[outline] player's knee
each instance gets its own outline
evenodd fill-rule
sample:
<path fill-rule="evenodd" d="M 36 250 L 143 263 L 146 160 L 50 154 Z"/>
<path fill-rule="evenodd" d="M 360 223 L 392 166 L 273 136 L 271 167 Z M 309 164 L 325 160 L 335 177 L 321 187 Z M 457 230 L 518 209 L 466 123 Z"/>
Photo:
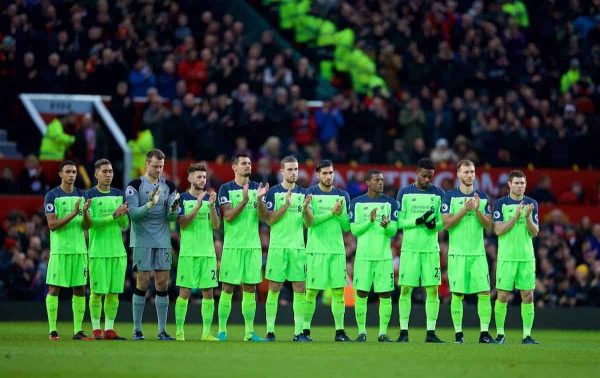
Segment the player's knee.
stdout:
<path fill-rule="evenodd" d="M 523 304 L 524 303 L 529 304 L 533 302 L 533 291 L 521 291 L 521 296 Z"/>
<path fill-rule="evenodd" d="M 273 292 L 280 292 L 282 287 L 282 283 L 277 282 L 273 281 L 270 281 L 269 284 L 269 290 Z M 294 290 L 295 292 L 295 289 Z"/>
<path fill-rule="evenodd" d="M 386 292 L 388 293 L 380 293 L 379 296 L 381 298 L 390 298 L 391 296 L 391 292 Z"/>
<path fill-rule="evenodd" d="M 72 287 L 73 295 L 80 296 L 84 296 L 85 294 L 85 286 L 80 286 L 76 287 Z"/>
<path fill-rule="evenodd" d="M 234 286 L 232 285 L 223 283 L 222 286 L 222 291 L 228 294 L 232 294 L 234 290 Z"/>
<path fill-rule="evenodd" d="M 60 288 L 56 286 L 49 286 L 48 289 L 48 295 L 53 296 L 58 296 L 59 292 L 60 292 Z"/>
<path fill-rule="evenodd" d="M 427 287 L 426 290 L 427 296 L 437 296 L 438 294 L 438 287 L 436 286 L 429 286 L 431 287 Z"/>
<path fill-rule="evenodd" d="M 456 293 L 452 293 L 452 298 L 453 300 L 457 300 L 462 301 L 464 298 L 464 294 Z"/>
<path fill-rule="evenodd" d="M 332 289 L 332 296 L 335 297 L 343 297 L 344 295 L 344 288 L 338 288 L 336 289 Z"/>
<path fill-rule="evenodd" d="M 357 290 L 356 293 L 357 296 L 361 298 L 365 298 L 368 297 L 368 292 Z"/>
<path fill-rule="evenodd" d="M 497 298 L 499 302 L 504 303 L 505 303 L 508 301 L 509 293 L 505 291 L 501 290 L 498 290 Z"/>
<path fill-rule="evenodd" d="M 186 288 L 180 288 L 179 293 L 179 297 L 183 299 L 189 299 L 190 295 L 190 289 Z"/>
<path fill-rule="evenodd" d="M 256 285 L 254 284 L 242 284 L 242 290 L 245 292 L 253 293 L 256 292 Z"/>
<path fill-rule="evenodd" d="M 401 294 L 402 296 L 406 296 L 411 295 L 413 288 L 408 286 L 402 286 L 401 289 Z"/>
<path fill-rule="evenodd" d="M 213 290 L 211 289 L 204 289 L 206 290 L 202 290 L 202 298 L 205 299 L 213 299 Z"/>
<path fill-rule="evenodd" d="M 303 282 L 293 282 L 292 285 L 293 291 L 297 293 L 304 293 L 306 290 L 305 283 Z"/>

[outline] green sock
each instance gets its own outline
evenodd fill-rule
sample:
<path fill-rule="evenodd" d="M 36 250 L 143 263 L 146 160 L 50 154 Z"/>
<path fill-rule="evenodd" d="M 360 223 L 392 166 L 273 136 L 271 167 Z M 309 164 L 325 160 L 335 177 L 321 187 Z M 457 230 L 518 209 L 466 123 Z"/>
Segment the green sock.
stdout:
<path fill-rule="evenodd" d="M 345 304 L 344 291 L 343 287 L 339 289 L 332 289 L 332 297 L 331 310 L 334 318 L 335 326 L 336 330 L 343 330 L 344 328 Z"/>
<path fill-rule="evenodd" d="M 504 325 L 505 327 L 505 320 L 507 312 L 507 303 L 503 303 L 496 299 L 495 304 L 495 320 L 497 332 L 497 334 L 505 335 Z"/>
<path fill-rule="evenodd" d="M 91 293 L 89 301 L 90 316 L 93 330 L 97 330 L 101 329 L 100 323 L 101 319 L 102 309 L 102 295 L 100 294 Z"/>
<path fill-rule="evenodd" d="M 368 297 L 359 297 L 356 293 L 355 300 L 355 313 L 356 321 L 358 328 L 358 334 L 366 334 L 366 323 L 367 303 Z"/>
<path fill-rule="evenodd" d="M 412 288 L 405 293 L 401 293 L 399 300 L 399 318 L 400 326 L 401 330 L 408 330 L 409 325 L 409 321 L 411 310 L 411 300 Z"/>
<path fill-rule="evenodd" d="M 523 338 L 531 335 L 532 328 L 534 320 L 534 303 L 521 303 L 521 313 L 523 324 Z"/>
<path fill-rule="evenodd" d="M 105 297 L 104 304 L 105 326 L 105 330 L 110 330 L 114 329 L 114 324 L 116 317 L 119 304 L 119 295 L 115 293 L 111 294 L 107 294 Z"/>
<path fill-rule="evenodd" d="M 58 300 L 58 296 L 53 296 L 48 294 L 46 297 L 46 306 L 48 321 L 49 328 L 49 332 L 57 331 L 57 322 Z"/>
<path fill-rule="evenodd" d="M 256 294 L 253 292 L 248 292 L 244 291 L 242 299 L 242 314 L 244 319 L 245 325 L 245 337 L 250 337 L 254 331 L 254 322 L 256 310 Z"/>
<path fill-rule="evenodd" d="M 214 299 L 204 299 L 203 297 L 201 307 L 201 312 L 203 324 L 203 331 L 202 336 L 211 334 L 211 330 L 214 313 Z"/>
<path fill-rule="evenodd" d="M 463 301 L 464 295 L 452 293 L 451 302 L 451 315 L 454 327 L 455 333 L 461 332 L 463 331 L 462 327 L 463 313 Z"/>
<path fill-rule="evenodd" d="M 390 297 L 386 298 L 381 298 L 380 296 L 379 301 L 379 335 L 386 335 L 392 312 L 392 303 Z"/>
<path fill-rule="evenodd" d="M 303 329 L 310 329 L 313 316 L 316 309 L 316 298 L 318 295 L 319 290 L 310 289 L 306 289 L 305 312 L 304 320 Z"/>
<path fill-rule="evenodd" d="M 231 304 L 233 293 L 228 293 L 224 291 L 221 291 L 220 299 L 218 306 L 218 319 L 219 333 L 223 332 L 223 333 L 227 334 L 227 323 L 231 310 Z"/>
<path fill-rule="evenodd" d="M 278 308 L 278 304 L 279 292 L 275 292 L 269 289 L 268 293 L 265 306 L 266 322 L 266 328 L 267 332 L 275 332 L 275 324 L 277 313 Z"/>
<path fill-rule="evenodd" d="M 293 302 L 294 324 L 294 335 L 298 335 L 303 332 L 303 328 L 305 316 L 306 297 L 305 293 L 294 292 L 293 297 Z"/>
<path fill-rule="evenodd" d="M 491 318 L 492 308 L 489 294 L 478 294 L 478 305 L 477 303 L 478 314 L 480 321 L 480 332 L 489 332 L 489 326 Z"/>
<path fill-rule="evenodd" d="M 181 297 L 178 297 L 176 301 L 175 308 L 176 331 L 176 335 L 180 336 L 184 336 L 184 325 L 186 318 L 188 304 L 188 300 Z"/>
<path fill-rule="evenodd" d="M 426 287 L 426 302 L 425 306 L 427 323 L 427 330 L 431 331 L 435 330 L 439 311 L 439 305 L 440 303 L 438 294 L 438 290 L 437 285 L 433 287 Z"/>
<path fill-rule="evenodd" d="M 79 296 L 73 295 L 72 298 L 73 325 L 74 334 L 76 334 L 82 330 L 82 326 L 83 320 L 85 313 L 86 303 L 85 296 Z"/>

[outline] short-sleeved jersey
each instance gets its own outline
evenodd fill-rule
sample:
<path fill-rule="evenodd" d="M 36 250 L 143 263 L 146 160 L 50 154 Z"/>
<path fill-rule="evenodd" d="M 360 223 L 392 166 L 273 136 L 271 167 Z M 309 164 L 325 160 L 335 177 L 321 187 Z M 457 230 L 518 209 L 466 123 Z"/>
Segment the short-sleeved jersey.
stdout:
<path fill-rule="evenodd" d="M 475 211 L 471 210 L 464 215 L 455 225 L 448 230 L 449 236 L 449 244 L 448 255 L 485 255 L 484 238 L 484 228 L 478 220 Z M 446 192 L 443 198 L 441 213 L 453 215 L 459 213 L 464 206 L 465 201 L 470 198 L 474 198 L 474 193 L 477 193 L 480 199 L 479 204 L 479 211 L 484 214 L 491 215 L 491 210 L 487 195 L 483 191 L 476 190 L 469 194 L 465 194 L 457 188 Z"/>
<path fill-rule="evenodd" d="M 343 229 L 342 225 L 344 221 L 349 222 L 349 208 L 351 203 L 349 195 L 346 191 L 333 187 L 331 191 L 323 193 L 318 184 L 307 189 L 306 195 L 312 195 L 311 205 L 314 216 L 322 215 L 326 213 L 330 213 L 335 204 L 342 198 L 342 213 L 338 216 L 334 216 L 320 224 L 309 227 L 308 232 L 306 249 L 307 253 L 320 254 L 336 254 L 345 255 L 346 252 L 343 237 Z"/>
<path fill-rule="evenodd" d="M 160 177 L 158 183 L 150 183 L 144 175 L 138 179 L 134 180 L 128 184 L 125 194 L 126 201 L 129 207 L 131 222 L 131 227 L 130 246 L 135 247 L 158 248 L 171 248 L 171 243 L 169 223 L 170 207 L 175 199 L 177 193 L 174 183 L 165 179 L 164 177 Z M 154 207 L 148 209 L 146 205 L 150 200 L 152 192 L 158 187 L 161 191 L 158 202 Z M 177 213 L 171 215 L 177 216 Z"/>
<path fill-rule="evenodd" d="M 403 222 L 408 222 L 414 224 L 415 220 L 429 210 L 433 208 L 437 226 L 442 224 L 441 211 L 441 204 L 444 192 L 441 188 L 431 185 L 424 190 L 418 189 L 414 183 L 398 191 L 397 199 L 399 210 L 399 225 Z M 401 248 L 403 252 L 439 252 L 438 234 L 438 230 L 434 229 L 430 230 L 423 226 L 404 228 Z"/>
<path fill-rule="evenodd" d="M 376 198 L 372 198 L 365 194 L 353 199 L 351 203 L 349 215 L 351 224 L 359 224 L 371 223 L 370 218 L 370 214 L 373 209 L 377 209 L 377 215 L 373 225 L 365 232 L 357 237 L 356 260 L 383 260 L 392 259 L 391 244 L 391 236 L 386 235 L 386 229 L 380 225 L 383 216 L 390 217 L 390 222 L 387 227 L 397 230 L 398 211 L 398 207 L 396 202 L 393 198 L 386 195 L 380 195 Z"/>
<path fill-rule="evenodd" d="M 214 245 L 213 232 L 210 215 L 210 196 L 207 192 L 202 200 L 202 205 L 193 220 L 184 228 L 180 227 L 180 256 L 209 257 L 215 257 L 215 250 Z M 181 202 L 179 216 L 183 216 L 192 212 L 197 203 L 197 197 L 192 195 L 189 191 L 182 194 L 180 198 Z"/>
<path fill-rule="evenodd" d="M 47 192 L 44 202 L 45 214 L 55 214 L 57 219 L 61 219 L 65 217 L 74 210 L 76 202 L 81 200 L 78 215 L 65 225 L 55 230 L 50 230 L 50 254 L 86 254 L 87 250 L 84 232 L 82 227 L 83 217 L 83 208 L 86 196 L 82 190 L 75 188 L 72 192 L 68 193 L 64 191 L 59 186 Z"/>
<path fill-rule="evenodd" d="M 96 186 L 87 192 L 87 198 L 91 200 L 89 212 L 92 220 L 92 224 L 89 233 L 89 257 L 119 257 L 126 256 L 126 251 L 123 243 L 122 230 L 128 226 L 128 216 L 124 215 L 115 220 L 112 215 L 118 207 L 123 204 L 123 194 L 120 190 L 113 188 L 106 192 L 102 192 Z"/>
<path fill-rule="evenodd" d="M 295 185 L 291 192 L 291 202 L 289 207 L 276 223 L 272 224 L 270 228 L 270 233 L 269 246 L 274 248 L 305 249 L 304 232 L 304 222 L 303 217 L 305 193 L 305 189 L 297 185 Z M 284 188 L 280 183 L 271 188 L 263 199 L 268 212 L 276 211 L 285 205 L 288 190 Z"/>
<path fill-rule="evenodd" d="M 261 244 L 259 236 L 259 221 L 257 205 L 257 190 L 259 186 L 258 182 L 250 181 L 248 185 L 248 202 L 240 214 L 231 222 L 224 220 L 224 241 L 223 248 L 252 248 L 254 249 L 261 248 Z M 243 188 L 237 184 L 233 179 L 220 187 L 218 197 L 219 205 L 230 204 L 235 208 L 239 203 L 243 201 Z"/>
<path fill-rule="evenodd" d="M 533 242 L 531 235 L 527 231 L 525 210 L 523 210 L 519 218 L 511 229 L 506 233 L 498 237 L 498 261 L 535 261 Z M 497 199 L 494 205 L 494 209 L 493 218 L 494 222 L 501 222 L 510 221 L 515 215 L 521 200 L 515 200 L 507 196 Z M 533 204 L 532 220 L 538 225 L 538 203 L 530 197 L 524 196 L 522 202 L 526 205 Z"/>

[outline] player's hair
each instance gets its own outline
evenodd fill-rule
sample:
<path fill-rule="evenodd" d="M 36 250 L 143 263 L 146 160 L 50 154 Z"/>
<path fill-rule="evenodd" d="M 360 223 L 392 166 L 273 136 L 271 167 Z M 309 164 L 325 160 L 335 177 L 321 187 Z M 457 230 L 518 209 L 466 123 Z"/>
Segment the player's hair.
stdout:
<path fill-rule="evenodd" d="M 474 162 L 468 159 L 462 159 L 464 160 L 460 160 L 457 164 L 457 170 L 461 170 L 459 169 L 463 166 L 475 166 Z"/>
<path fill-rule="evenodd" d="M 59 169 L 59 171 L 62 171 L 65 166 L 71 165 L 76 167 L 77 169 L 77 165 L 74 161 L 70 160 L 65 160 L 60 164 Z"/>
<path fill-rule="evenodd" d="M 190 174 L 194 172 L 200 171 L 205 172 L 207 171 L 207 169 L 205 165 L 201 163 L 192 163 L 187 169 L 187 173 Z"/>
<path fill-rule="evenodd" d="M 104 158 L 97 160 L 94 164 L 95 170 L 101 169 L 100 168 L 104 165 L 112 165 L 112 164 L 108 159 Z"/>
<path fill-rule="evenodd" d="M 240 158 L 250 158 L 250 156 L 244 153 L 237 153 L 239 154 L 235 154 L 231 159 L 231 163 L 236 166 Z"/>
<path fill-rule="evenodd" d="M 434 161 L 428 158 L 421 158 L 417 163 L 417 168 L 419 169 L 434 170 L 435 168 L 435 166 Z"/>
<path fill-rule="evenodd" d="M 320 172 L 321 170 L 322 169 L 328 167 L 333 167 L 333 163 L 331 160 L 325 159 L 327 160 L 321 160 L 316 166 L 316 172 Z"/>
<path fill-rule="evenodd" d="M 514 170 L 509 173 L 508 180 L 510 182 L 512 182 L 513 178 L 526 178 L 525 174 L 522 171 L 518 170 Z"/>
<path fill-rule="evenodd" d="M 381 174 L 383 173 L 379 170 L 375 169 L 371 169 L 367 171 L 366 176 L 366 181 L 370 181 L 373 176 L 376 175 Z"/>
<path fill-rule="evenodd" d="M 298 163 L 298 162 L 297 158 L 291 155 L 287 155 L 289 156 L 285 156 L 281 161 L 281 168 L 283 169 L 286 163 Z"/>
<path fill-rule="evenodd" d="M 158 160 L 164 160 L 165 158 L 165 154 L 159 149 L 151 149 L 146 155 L 146 161 L 150 161 L 153 157 L 157 159 Z"/>

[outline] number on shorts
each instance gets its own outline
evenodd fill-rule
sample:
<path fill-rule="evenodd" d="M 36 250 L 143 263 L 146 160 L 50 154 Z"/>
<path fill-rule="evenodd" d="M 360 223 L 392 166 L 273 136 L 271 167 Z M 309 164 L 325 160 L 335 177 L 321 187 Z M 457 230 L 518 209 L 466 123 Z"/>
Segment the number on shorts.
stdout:
<path fill-rule="evenodd" d="M 435 267 L 437 268 L 434 269 L 435 271 L 434 277 L 437 279 L 441 278 L 440 277 L 440 268 Z"/>
<path fill-rule="evenodd" d="M 216 272 L 215 270 L 211 270 L 212 278 L 212 280 L 216 280 Z"/>
<path fill-rule="evenodd" d="M 391 273 L 390 276 L 390 278 L 393 286 L 394 280 L 394 273 Z"/>

